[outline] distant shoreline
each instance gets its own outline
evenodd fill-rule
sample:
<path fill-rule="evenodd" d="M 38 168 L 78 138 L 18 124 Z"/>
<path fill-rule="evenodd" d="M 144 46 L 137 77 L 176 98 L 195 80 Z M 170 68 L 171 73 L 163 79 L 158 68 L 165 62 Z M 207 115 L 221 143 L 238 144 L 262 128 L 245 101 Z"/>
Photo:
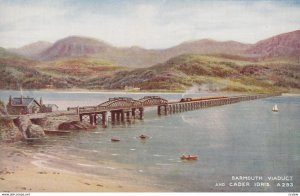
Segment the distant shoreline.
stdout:
<path fill-rule="evenodd" d="M 171 90 L 165 90 L 161 89 L 151 90 L 129 91 L 117 89 L 115 90 L 103 89 L 96 90 L 98 89 L 90 89 L 72 88 L 69 88 L 65 89 L 22 89 L 23 92 L 24 91 L 34 91 L 59 93 L 63 92 L 64 93 L 74 93 L 72 92 L 81 93 L 103 93 L 122 94 L 132 93 L 135 94 L 143 94 L 147 93 L 158 94 L 180 94 L 185 93 L 190 89 L 184 90 L 175 90 L 177 91 Z M 260 93 L 250 92 L 246 92 L 240 91 L 242 92 L 236 91 L 200 91 L 194 93 L 230 93 L 235 94 L 239 93 L 239 94 L 243 93 L 250 94 L 258 94 Z M 282 95 L 300 95 L 300 92 L 296 91 L 298 92 L 282 93 Z M 21 91 L 22 90 L 15 89 L 0 89 L 0 93 L 2 91 Z M 264 93 L 268 94 L 270 93 L 266 92 Z"/>
<path fill-rule="evenodd" d="M 300 93 L 282 93 L 282 96 L 300 96 Z"/>
<path fill-rule="evenodd" d="M 77 89 L 22 89 L 22 91 L 37 91 L 54 92 L 63 92 L 65 93 L 72 92 L 96 93 L 119 93 L 117 94 L 135 93 L 139 94 L 140 93 L 183 93 L 186 91 L 177 91 L 159 90 L 148 90 L 134 91 L 116 90 L 100 90 L 92 89 L 94 90 L 88 89 L 79 89 L 75 88 Z M 19 91 L 21 90 L 15 89 L 0 89 L 0 91 Z"/>

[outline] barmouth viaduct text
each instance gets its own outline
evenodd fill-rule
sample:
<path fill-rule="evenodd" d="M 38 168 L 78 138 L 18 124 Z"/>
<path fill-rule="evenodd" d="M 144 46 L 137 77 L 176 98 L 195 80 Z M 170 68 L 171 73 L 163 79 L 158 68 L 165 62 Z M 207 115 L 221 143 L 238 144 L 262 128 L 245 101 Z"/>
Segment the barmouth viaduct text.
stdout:
<path fill-rule="evenodd" d="M 286 188 L 290 188 L 294 187 L 293 180 L 293 176 L 231 176 L 231 180 L 227 183 L 223 182 L 214 184 L 217 187 L 227 187 L 225 186 L 234 187 L 271 187 Z"/>

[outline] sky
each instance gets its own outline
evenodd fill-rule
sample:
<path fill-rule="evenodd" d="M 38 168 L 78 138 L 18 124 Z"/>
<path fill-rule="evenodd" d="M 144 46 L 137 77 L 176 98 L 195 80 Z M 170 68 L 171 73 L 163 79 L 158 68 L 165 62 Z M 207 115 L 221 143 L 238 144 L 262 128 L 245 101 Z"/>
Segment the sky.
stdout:
<path fill-rule="evenodd" d="M 207 38 L 222 41 L 233 40 L 248 43 L 254 43 L 260 40 L 279 34 L 300 29 L 300 0 L 253 1 L 249 0 L 214 1 L 198 0 L 0 0 L 0 47 L 9 48 L 20 47 L 38 41 L 48 41 L 53 43 L 60 39 L 73 35 L 92 37 L 119 47 L 139 46 L 150 49 L 167 48 L 177 45 L 182 42 Z"/>

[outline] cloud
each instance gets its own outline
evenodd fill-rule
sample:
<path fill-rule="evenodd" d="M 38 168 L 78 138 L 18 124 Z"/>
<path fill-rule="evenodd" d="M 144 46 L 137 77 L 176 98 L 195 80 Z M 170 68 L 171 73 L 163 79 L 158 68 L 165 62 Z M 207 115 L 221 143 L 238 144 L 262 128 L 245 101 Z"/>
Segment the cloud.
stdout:
<path fill-rule="evenodd" d="M 0 46 L 7 47 L 18 47 L 39 40 L 44 40 L 53 42 L 64 37 L 71 35 L 78 35 L 94 37 L 108 42 L 117 46 L 126 46 L 137 45 L 148 48 L 164 48 L 173 46 L 183 41 L 204 38 L 210 38 L 218 40 L 234 40 L 251 43 L 277 34 L 300 29 L 300 5 L 289 3 L 285 1 L 167 1 L 130 1 L 127 3 L 115 1 L 27 1 L 2 1 L 0 8 Z"/>

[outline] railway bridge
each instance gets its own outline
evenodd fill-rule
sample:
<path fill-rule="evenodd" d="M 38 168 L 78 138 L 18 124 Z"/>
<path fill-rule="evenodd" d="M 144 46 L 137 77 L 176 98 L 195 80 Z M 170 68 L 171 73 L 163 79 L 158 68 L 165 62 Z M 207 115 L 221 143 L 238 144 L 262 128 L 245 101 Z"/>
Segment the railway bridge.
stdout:
<path fill-rule="evenodd" d="M 109 98 L 109 100 L 100 104 L 96 106 L 89 106 L 73 108 L 68 108 L 68 110 L 76 110 L 79 117 L 80 121 L 87 119 L 92 125 L 101 123 L 103 127 L 106 127 L 109 120 L 108 116 L 110 112 L 111 121 L 113 124 L 117 122 L 125 122 L 125 120 L 129 120 L 133 118 L 137 118 L 142 120 L 144 115 L 144 108 L 149 107 L 167 105 L 168 101 L 167 100 L 157 96 L 146 96 L 138 100 L 134 100 L 133 98 L 125 97 L 119 97 Z"/>
<path fill-rule="evenodd" d="M 91 125 L 100 124 L 104 127 L 107 127 L 109 120 L 113 124 L 121 122 L 122 123 L 136 118 L 142 120 L 144 116 L 144 109 L 148 107 L 157 107 L 157 114 L 160 115 L 164 114 L 165 115 L 181 112 L 199 109 L 209 107 L 218 106 L 227 104 L 231 104 L 243 101 L 247 101 L 256 99 L 265 98 L 272 96 L 278 96 L 278 94 L 258 94 L 256 95 L 245 95 L 224 97 L 224 96 L 215 97 L 193 98 L 184 98 L 178 101 L 174 101 L 170 102 L 169 101 L 158 96 L 144 96 L 143 98 L 136 100 L 132 98 L 126 97 L 117 97 L 111 98 L 107 101 L 95 106 L 91 106 L 79 107 L 68 108 L 68 111 L 75 111 L 79 116 L 80 121 L 88 120 Z"/>

